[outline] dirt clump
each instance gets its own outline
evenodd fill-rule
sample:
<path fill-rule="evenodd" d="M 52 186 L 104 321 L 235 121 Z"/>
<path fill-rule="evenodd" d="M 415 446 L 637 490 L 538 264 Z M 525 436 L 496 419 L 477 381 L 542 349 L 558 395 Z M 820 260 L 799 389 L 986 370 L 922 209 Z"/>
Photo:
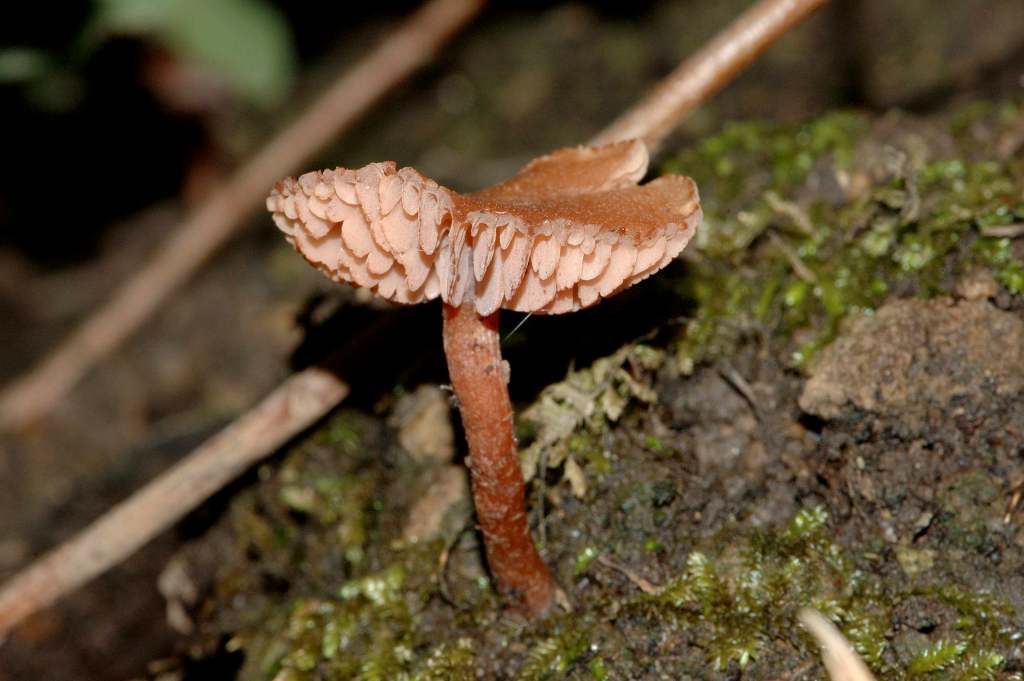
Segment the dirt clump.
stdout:
<path fill-rule="evenodd" d="M 856 320 L 849 330 L 823 351 L 798 402 L 804 411 L 829 419 L 855 415 L 858 410 L 893 417 L 914 431 L 928 428 L 932 421 L 962 417 L 982 407 L 986 399 L 1016 395 L 1024 386 L 1024 324 L 1018 316 L 999 310 L 985 301 L 959 301 L 941 298 L 929 300 L 895 300 Z"/>

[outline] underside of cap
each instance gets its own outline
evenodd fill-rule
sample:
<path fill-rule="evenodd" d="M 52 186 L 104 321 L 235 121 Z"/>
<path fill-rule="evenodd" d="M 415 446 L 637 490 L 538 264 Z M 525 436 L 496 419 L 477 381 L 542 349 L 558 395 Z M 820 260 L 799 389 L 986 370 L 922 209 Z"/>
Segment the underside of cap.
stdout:
<path fill-rule="evenodd" d="M 451 192 L 410 168 L 395 169 L 395 163 L 373 163 L 358 170 L 342 169 L 315 171 L 279 182 L 266 202 L 275 222 L 292 245 L 312 264 L 333 280 L 368 288 L 387 300 L 404 303 L 415 303 L 434 298 L 441 294 L 442 284 L 436 264 L 454 219 Z"/>
<path fill-rule="evenodd" d="M 302 255 L 331 279 L 369 288 L 385 299 L 412 304 L 440 296 L 447 304 L 460 305 L 471 298 L 479 314 L 488 315 L 501 308 L 525 312 L 557 314 L 586 307 L 660 270 L 683 250 L 702 219 L 695 182 L 683 176 L 666 176 L 639 187 L 637 183 L 647 168 L 647 151 L 640 141 L 628 141 L 596 148 L 582 147 L 563 149 L 531 162 L 510 180 L 473 194 L 459 195 L 410 168 L 397 169 L 394 163 L 374 163 L 357 170 L 338 169 L 313 172 L 279 182 L 266 202 L 276 224 Z"/>

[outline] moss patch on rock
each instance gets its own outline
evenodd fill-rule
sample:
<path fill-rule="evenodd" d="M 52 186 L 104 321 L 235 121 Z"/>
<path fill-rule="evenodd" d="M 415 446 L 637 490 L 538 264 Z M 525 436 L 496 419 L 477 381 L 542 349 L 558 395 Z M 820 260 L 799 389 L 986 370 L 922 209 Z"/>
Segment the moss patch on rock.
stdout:
<path fill-rule="evenodd" d="M 1019 103 L 976 105 L 944 122 L 914 121 L 895 114 L 874 121 L 853 113 L 834 114 L 797 128 L 757 123 L 730 124 L 722 133 L 676 155 L 664 165 L 664 171 L 692 174 L 701 190 L 707 220 L 697 242 L 699 253 L 677 285 L 680 293 L 694 302 L 694 313 L 678 350 L 679 364 L 686 372 L 701 361 L 732 352 L 738 338 L 767 330 L 785 336 L 790 364 L 803 369 L 834 336 L 849 312 L 874 309 L 889 295 L 932 295 L 952 292 L 956 279 L 976 267 L 988 268 L 1013 296 L 1024 291 L 1024 250 L 997 229 L 1024 221 L 1024 162 L 1007 141 L 1022 114 Z"/>

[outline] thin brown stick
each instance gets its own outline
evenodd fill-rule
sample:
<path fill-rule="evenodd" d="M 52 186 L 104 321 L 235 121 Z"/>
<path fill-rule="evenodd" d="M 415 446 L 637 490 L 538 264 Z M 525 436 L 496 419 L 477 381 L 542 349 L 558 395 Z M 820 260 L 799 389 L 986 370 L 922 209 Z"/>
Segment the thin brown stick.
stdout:
<path fill-rule="evenodd" d="M 1006 507 L 1003 519 L 1004 526 L 1010 524 L 1014 515 L 1020 504 L 1021 500 L 1024 495 L 1024 480 L 1020 480 L 1011 487 L 1011 495 Z"/>
<path fill-rule="evenodd" d="M 456 395 L 468 444 L 473 499 L 490 569 L 500 592 L 516 601 L 528 616 L 539 617 L 548 613 L 556 602 L 558 588 L 548 568 L 537 552 L 528 526 L 525 504 L 525 485 L 516 448 L 513 426 L 513 415 L 500 348 L 497 312 L 485 318 L 479 317 L 471 297 L 459 307 L 444 305 L 443 337 L 450 378 Z"/>
<path fill-rule="evenodd" d="M 43 417 L 55 407 L 93 365 L 119 347 L 126 338 L 137 330 L 218 248 L 239 231 L 243 218 L 264 201 L 268 188 L 289 171 L 297 167 L 361 117 L 376 102 L 419 67 L 426 63 L 445 41 L 472 18 L 484 4 L 484 0 L 431 0 L 403 23 L 384 42 L 329 87 L 301 116 L 276 136 L 190 216 L 145 267 L 126 281 L 107 302 L 34 368 L 0 392 L 0 428 L 9 429 L 22 427 Z"/>
<path fill-rule="evenodd" d="M 598 144 L 633 138 L 642 138 L 653 152 L 683 117 L 731 81 L 759 55 L 792 27 L 828 0 L 760 0 L 697 52 L 671 72 L 651 93 L 621 116 L 591 141 Z"/>
<path fill-rule="evenodd" d="M 773 244 L 783 255 L 789 264 L 794 273 L 803 281 L 810 284 L 817 284 L 817 278 L 814 272 L 803 262 L 798 253 L 787 244 L 778 234 L 769 229 L 767 233 L 769 239 Z"/>
<path fill-rule="evenodd" d="M 24 618 L 49 605 L 119 562 L 178 520 L 253 464 L 319 419 L 347 395 L 348 386 L 327 369 L 313 368 L 293 375 L 255 407 L 197 449 L 168 471 L 106 513 L 66 543 L 40 558 L 0 588 L 0 642 Z"/>
<path fill-rule="evenodd" d="M 657 586 L 630 568 L 615 561 L 603 554 L 597 557 L 597 562 L 602 565 L 620 573 L 644 593 L 648 595 L 656 595 L 661 592 L 662 587 Z"/>
<path fill-rule="evenodd" d="M 1024 236 L 1024 223 L 1014 223 L 1016 224 L 984 226 L 980 228 L 980 232 L 985 236 L 990 237 L 1015 239 Z"/>

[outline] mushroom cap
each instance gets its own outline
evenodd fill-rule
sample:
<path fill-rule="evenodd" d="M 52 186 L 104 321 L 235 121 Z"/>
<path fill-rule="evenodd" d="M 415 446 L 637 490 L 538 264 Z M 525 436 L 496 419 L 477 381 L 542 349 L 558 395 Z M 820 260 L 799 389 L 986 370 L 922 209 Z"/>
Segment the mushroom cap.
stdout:
<path fill-rule="evenodd" d="M 298 251 L 329 278 L 372 289 L 384 298 L 405 304 L 439 297 L 455 307 L 472 298 L 478 313 L 486 316 L 501 308 L 525 312 L 556 314 L 586 307 L 653 274 L 674 259 L 689 242 L 702 217 L 696 184 L 688 177 L 666 176 L 638 185 L 648 166 L 648 152 L 642 141 L 632 140 L 598 147 L 564 148 L 532 161 L 509 180 L 474 193 L 459 195 L 410 168 L 397 169 L 394 162 L 372 163 L 358 170 L 339 169 L 310 172 L 278 183 L 266 202 L 275 222 Z"/>

